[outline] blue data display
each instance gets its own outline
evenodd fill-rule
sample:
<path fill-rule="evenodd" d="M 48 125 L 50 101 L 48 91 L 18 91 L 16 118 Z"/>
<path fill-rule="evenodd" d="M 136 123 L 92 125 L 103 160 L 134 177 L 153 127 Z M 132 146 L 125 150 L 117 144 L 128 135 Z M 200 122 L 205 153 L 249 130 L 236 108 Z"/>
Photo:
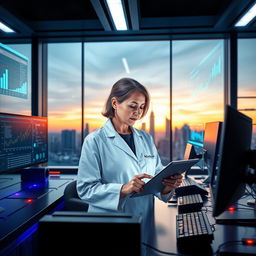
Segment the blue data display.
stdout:
<path fill-rule="evenodd" d="M 213 88 L 215 84 L 217 84 L 221 81 L 224 68 L 223 63 L 223 46 L 223 42 L 218 42 L 204 57 L 193 69 L 190 73 L 189 76 L 191 83 L 192 81 L 193 87 L 193 94 L 197 96 L 197 93 L 201 91 L 208 90 L 209 88 Z"/>
<path fill-rule="evenodd" d="M 40 163 L 46 162 L 48 159 L 48 138 L 47 133 L 48 129 L 46 117 L 28 116 L 22 116 L 10 114 L 6 114 L 0 113 L 0 172 L 18 168 L 21 167 L 31 166 Z"/>
<path fill-rule="evenodd" d="M 0 43 L 0 94 L 24 99 L 28 99 L 28 58 L 12 49 L 11 48 Z"/>

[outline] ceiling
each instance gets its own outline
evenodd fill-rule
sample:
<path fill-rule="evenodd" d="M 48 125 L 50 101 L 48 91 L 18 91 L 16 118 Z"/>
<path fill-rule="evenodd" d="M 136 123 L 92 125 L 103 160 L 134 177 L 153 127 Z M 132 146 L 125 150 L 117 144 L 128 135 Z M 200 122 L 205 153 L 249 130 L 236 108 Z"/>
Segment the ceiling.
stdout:
<path fill-rule="evenodd" d="M 13 34 L 0 32 L 0 38 L 5 39 L 30 38 L 37 37 L 48 40 L 52 39 L 56 40 L 66 38 L 82 38 L 86 40 L 98 40 L 119 38 L 140 37 L 148 38 L 153 37 L 166 38 L 189 35 L 223 33 L 236 30 L 233 25 L 241 14 L 254 2 L 250 0 L 198 0 L 194 1 L 188 0 L 123 0 L 124 6 L 129 28 L 127 31 L 117 31 L 115 30 L 104 0 L 64 0 L 60 1 L 48 0 L 29 0 L 25 1 L 15 0 L 0 1 L 0 20 L 18 32 Z M 256 32 L 256 23 L 252 22 L 253 23 L 239 31 Z"/>

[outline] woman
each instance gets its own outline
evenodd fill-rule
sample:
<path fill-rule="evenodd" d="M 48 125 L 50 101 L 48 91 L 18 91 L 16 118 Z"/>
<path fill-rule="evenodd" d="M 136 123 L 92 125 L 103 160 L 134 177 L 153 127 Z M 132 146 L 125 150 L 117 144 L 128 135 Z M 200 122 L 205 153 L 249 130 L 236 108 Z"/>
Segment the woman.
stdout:
<path fill-rule="evenodd" d="M 148 195 L 140 197 L 130 198 L 130 195 L 136 192 L 142 191 L 145 183 L 145 179 L 150 179 L 157 173 L 163 169 L 161 161 L 151 136 L 144 131 L 132 128 L 136 121 L 142 119 L 148 111 L 150 102 L 149 95 L 145 87 L 135 80 L 128 78 L 123 78 L 115 83 L 107 100 L 103 115 L 108 118 L 104 126 L 88 135 L 85 139 L 82 150 L 79 166 L 77 181 L 77 190 L 80 198 L 89 204 L 88 212 L 126 212 L 135 215 L 141 215 L 143 220 L 142 225 L 143 234 L 148 233 L 146 229 L 152 219 L 153 213 L 153 195 Z M 170 197 L 173 190 L 181 184 L 182 175 L 176 175 L 163 180 L 164 189 L 156 195 L 160 200 L 167 201 Z"/>

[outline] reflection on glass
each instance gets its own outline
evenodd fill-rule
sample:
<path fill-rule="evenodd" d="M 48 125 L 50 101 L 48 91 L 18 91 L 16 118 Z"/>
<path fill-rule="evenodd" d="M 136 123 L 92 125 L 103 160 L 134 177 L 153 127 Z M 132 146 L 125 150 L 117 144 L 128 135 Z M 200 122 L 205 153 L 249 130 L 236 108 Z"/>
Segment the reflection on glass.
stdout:
<path fill-rule="evenodd" d="M 55 165 L 59 166 L 68 165 L 78 165 L 81 147 L 81 44 L 77 43 L 49 44 L 48 47 L 48 117 L 49 135 L 48 139 L 49 149 L 49 158 L 48 165 Z"/>
<path fill-rule="evenodd" d="M 13 114 L 31 115 L 31 44 L 7 44 L 9 45 L 0 44 L 0 105 L 0 112 L 15 113 Z"/>
<path fill-rule="evenodd" d="M 246 115 L 253 119 L 253 129 L 252 144 L 252 148 L 256 149 L 256 54 L 255 50 L 256 44 L 256 39 L 239 39 L 238 42 L 238 109 Z"/>
<path fill-rule="evenodd" d="M 173 125 L 173 160 L 183 159 L 185 148 L 188 141 L 192 143 L 196 146 L 202 146 L 203 140 L 203 131 L 204 123 L 212 121 L 223 121 L 223 113 L 224 85 L 223 62 L 224 58 L 223 49 L 223 40 L 190 40 L 186 41 L 173 41 L 173 51 L 172 78 L 173 76 L 172 86 L 173 84 L 172 93 L 173 109 L 172 111 L 173 117 L 172 121 Z"/>
<path fill-rule="evenodd" d="M 101 114 L 106 100 L 110 92 L 112 85 L 118 80 L 123 77 L 130 77 L 138 81 L 147 88 L 151 96 L 151 107 L 143 120 L 139 121 L 135 127 L 149 132 L 153 137 L 163 163 L 166 164 L 170 159 L 170 66 L 170 41 L 157 41 L 155 42 L 118 42 L 96 43 L 85 43 L 85 91 L 84 98 L 85 106 L 84 110 L 85 130 L 85 136 L 96 129 L 100 128 L 104 124 L 106 120 Z"/>

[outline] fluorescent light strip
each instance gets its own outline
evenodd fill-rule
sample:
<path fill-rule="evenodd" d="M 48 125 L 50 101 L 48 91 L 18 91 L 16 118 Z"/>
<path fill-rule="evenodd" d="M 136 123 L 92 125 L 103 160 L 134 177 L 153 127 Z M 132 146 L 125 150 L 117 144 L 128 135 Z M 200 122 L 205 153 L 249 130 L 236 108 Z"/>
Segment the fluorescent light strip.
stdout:
<path fill-rule="evenodd" d="M 130 71 L 127 60 L 126 58 L 122 58 L 122 60 L 125 70 L 127 74 L 130 74 Z"/>
<path fill-rule="evenodd" d="M 0 23 L 0 30 L 1 30 L 7 33 L 11 33 L 16 32 L 1 22 Z"/>
<path fill-rule="evenodd" d="M 236 27 L 245 26 L 256 16 L 256 2 L 243 16 L 235 25 Z"/>
<path fill-rule="evenodd" d="M 124 12 L 121 0 L 106 0 L 108 7 L 115 25 L 115 26 L 117 30 L 127 30 L 127 26 L 126 21 L 124 14 Z"/>

